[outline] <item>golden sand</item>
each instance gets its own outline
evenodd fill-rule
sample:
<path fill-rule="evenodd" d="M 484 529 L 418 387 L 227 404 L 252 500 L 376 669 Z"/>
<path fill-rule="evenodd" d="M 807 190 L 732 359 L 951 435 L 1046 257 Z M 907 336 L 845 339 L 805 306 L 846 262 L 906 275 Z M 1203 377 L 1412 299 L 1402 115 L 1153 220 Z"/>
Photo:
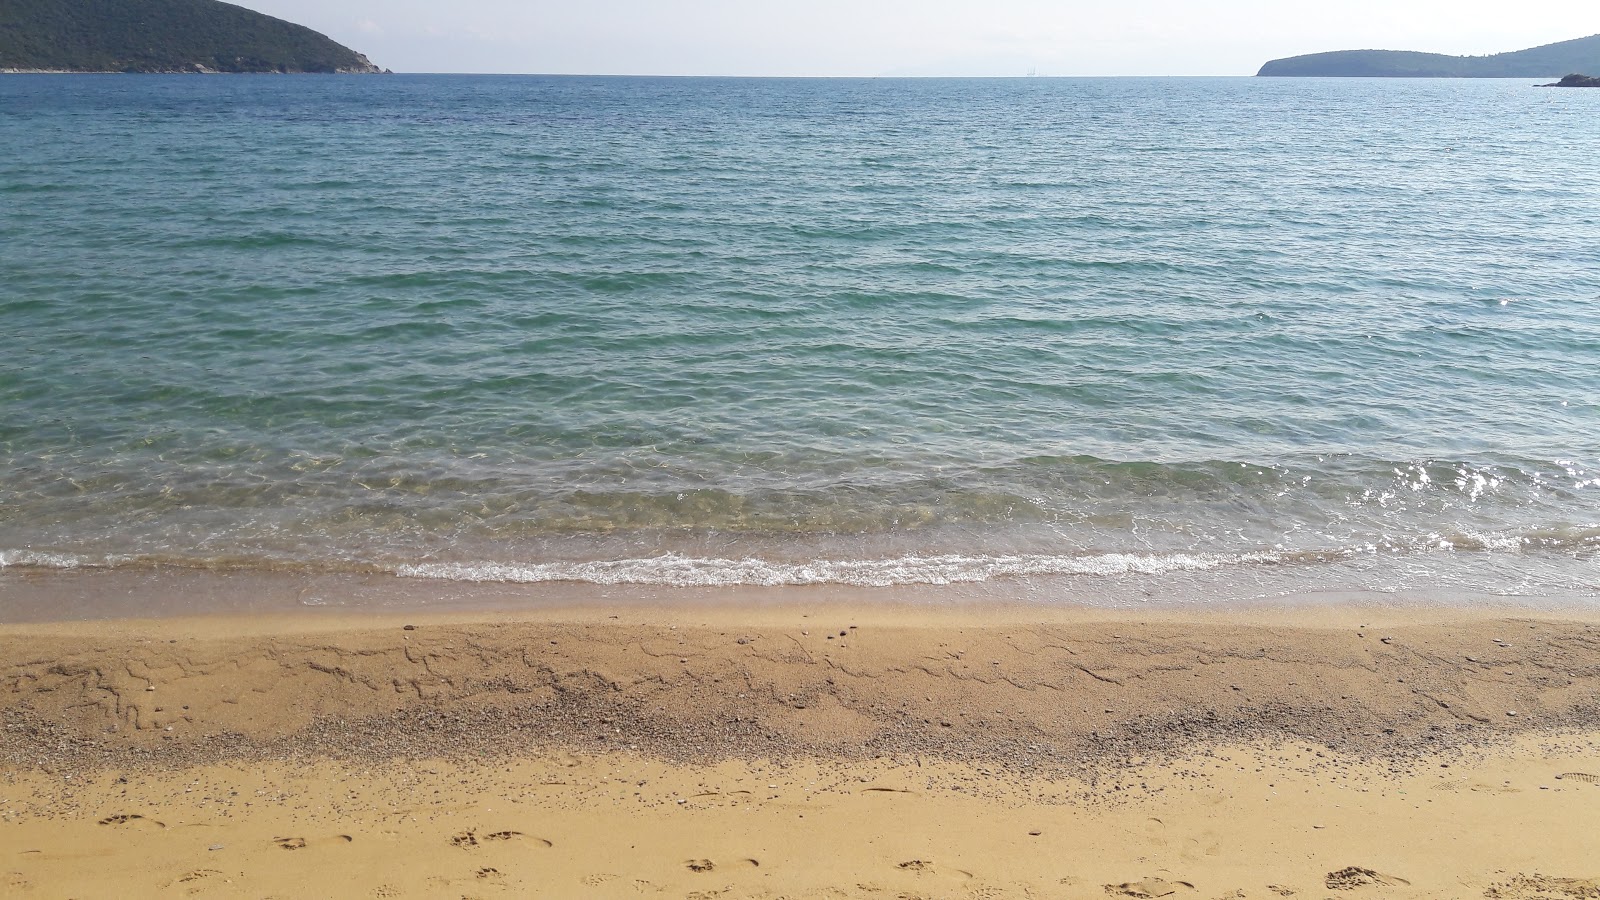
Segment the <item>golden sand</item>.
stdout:
<path fill-rule="evenodd" d="M 1600 619 L 1354 609 L 1222 615 L 1136 614 L 1015 607 L 967 610 L 832 606 L 570 609 L 521 614 L 390 617 L 267 616 L 0 626 L 0 895 L 23 897 L 763 897 L 963 898 L 1600 897 Z"/>

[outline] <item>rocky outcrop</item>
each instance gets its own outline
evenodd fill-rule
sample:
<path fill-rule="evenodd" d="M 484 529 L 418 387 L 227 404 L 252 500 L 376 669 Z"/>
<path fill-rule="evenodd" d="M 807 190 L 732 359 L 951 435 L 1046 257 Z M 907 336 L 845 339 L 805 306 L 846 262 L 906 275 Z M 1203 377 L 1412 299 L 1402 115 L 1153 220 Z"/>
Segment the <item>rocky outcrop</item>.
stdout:
<path fill-rule="evenodd" d="M 1589 76 L 1575 73 L 1567 75 L 1557 82 L 1541 85 L 1541 87 L 1600 87 L 1600 76 Z"/>

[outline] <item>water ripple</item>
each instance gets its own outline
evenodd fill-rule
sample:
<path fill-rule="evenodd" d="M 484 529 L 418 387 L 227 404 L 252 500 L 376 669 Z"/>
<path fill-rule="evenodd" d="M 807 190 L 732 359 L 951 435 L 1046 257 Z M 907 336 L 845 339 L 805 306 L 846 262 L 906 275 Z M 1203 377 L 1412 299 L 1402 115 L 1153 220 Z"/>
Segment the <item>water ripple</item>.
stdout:
<path fill-rule="evenodd" d="M 0 552 L 49 558 L 437 568 L 425 572 L 631 572 L 667 553 L 693 583 L 898 580 L 1018 577 L 1132 559 L 1345 561 L 1365 552 L 1540 554 L 1569 561 L 1540 575 L 1565 589 L 1593 587 L 1593 530 L 1600 522 L 1600 269 L 1593 264 L 1600 172 L 1587 163 L 1595 134 L 1589 101 L 1508 83 L 1227 80 L 836 81 L 524 78 L 248 79 L 72 79 L 20 76 L 1 79 L 0 329 Z"/>

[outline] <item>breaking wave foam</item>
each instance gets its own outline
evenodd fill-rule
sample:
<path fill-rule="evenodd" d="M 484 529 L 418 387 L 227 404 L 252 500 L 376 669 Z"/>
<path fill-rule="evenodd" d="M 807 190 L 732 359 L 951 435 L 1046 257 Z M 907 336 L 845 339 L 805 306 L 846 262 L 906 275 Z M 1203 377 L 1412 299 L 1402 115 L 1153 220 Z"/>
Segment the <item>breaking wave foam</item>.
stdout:
<path fill-rule="evenodd" d="M 691 587 L 750 586 L 789 586 L 835 584 L 870 587 L 922 584 L 940 585 L 981 582 L 1010 577 L 1058 575 L 1093 575 L 1104 576 L 1212 570 L 1232 565 L 1285 562 L 1289 555 L 1277 553 L 1143 555 L 1112 553 L 1080 556 L 1021 555 L 1015 556 L 908 556 L 882 559 L 781 562 L 751 558 L 742 559 L 690 557 L 673 554 L 636 559 L 528 564 L 421 564 L 396 567 L 395 574 L 405 577 L 477 582 L 535 583 L 565 581 L 612 585 L 640 584 Z"/>
<path fill-rule="evenodd" d="M 29 568 L 68 569 L 106 567 L 114 564 L 114 560 L 99 561 L 75 554 L 65 553 L 40 552 L 28 550 L 0 550 L 0 570 L 10 567 Z"/>
<path fill-rule="evenodd" d="M 1071 554 L 932 554 L 856 559 L 817 558 L 794 560 L 753 557 L 734 558 L 666 553 L 634 558 L 532 562 L 487 561 L 406 563 L 391 560 L 243 555 L 199 558 L 181 554 L 119 554 L 89 555 L 28 549 L 0 549 L 0 572 L 9 568 L 64 570 L 136 568 L 165 568 L 238 571 L 344 572 L 475 583 L 522 583 L 577 582 L 604 585 L 640 585 L 686 587 L 845 585 L 864 587 L 967 584 L 1031 576 L 1153 576 L 1255 566 L 1333 564 L 1369 556 L 1413 557 L 1461 553 L 1560 555 L 1592 561 L 1600 551 L 1600 525 L 1533 529 L 1517 533 L 1454 532 L 1400 540 L 1386 539 L 1352 547 L 1164 553 L 1086 552 Z"/>

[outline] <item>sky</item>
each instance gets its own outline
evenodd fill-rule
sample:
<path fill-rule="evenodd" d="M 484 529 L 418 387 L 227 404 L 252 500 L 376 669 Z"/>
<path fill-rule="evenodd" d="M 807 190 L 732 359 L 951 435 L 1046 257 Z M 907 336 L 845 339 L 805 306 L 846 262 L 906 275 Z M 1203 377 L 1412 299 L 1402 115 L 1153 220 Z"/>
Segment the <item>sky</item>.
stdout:
<path fill-rule="evenodd" d="M 1600 33 L 1600 9 L 1590 0 L 1497 0 L 1338 0 L 1322 3 L 1262 0 L 804 0 L 336 0 L 233 0 L 249 8 L 312 27 L 398 72 L 799 76 L 975 76 L 1251 75 L 1268 59 L 1327 50 L 1377 48 L 1478 55 L 1511 50 Z"/>

